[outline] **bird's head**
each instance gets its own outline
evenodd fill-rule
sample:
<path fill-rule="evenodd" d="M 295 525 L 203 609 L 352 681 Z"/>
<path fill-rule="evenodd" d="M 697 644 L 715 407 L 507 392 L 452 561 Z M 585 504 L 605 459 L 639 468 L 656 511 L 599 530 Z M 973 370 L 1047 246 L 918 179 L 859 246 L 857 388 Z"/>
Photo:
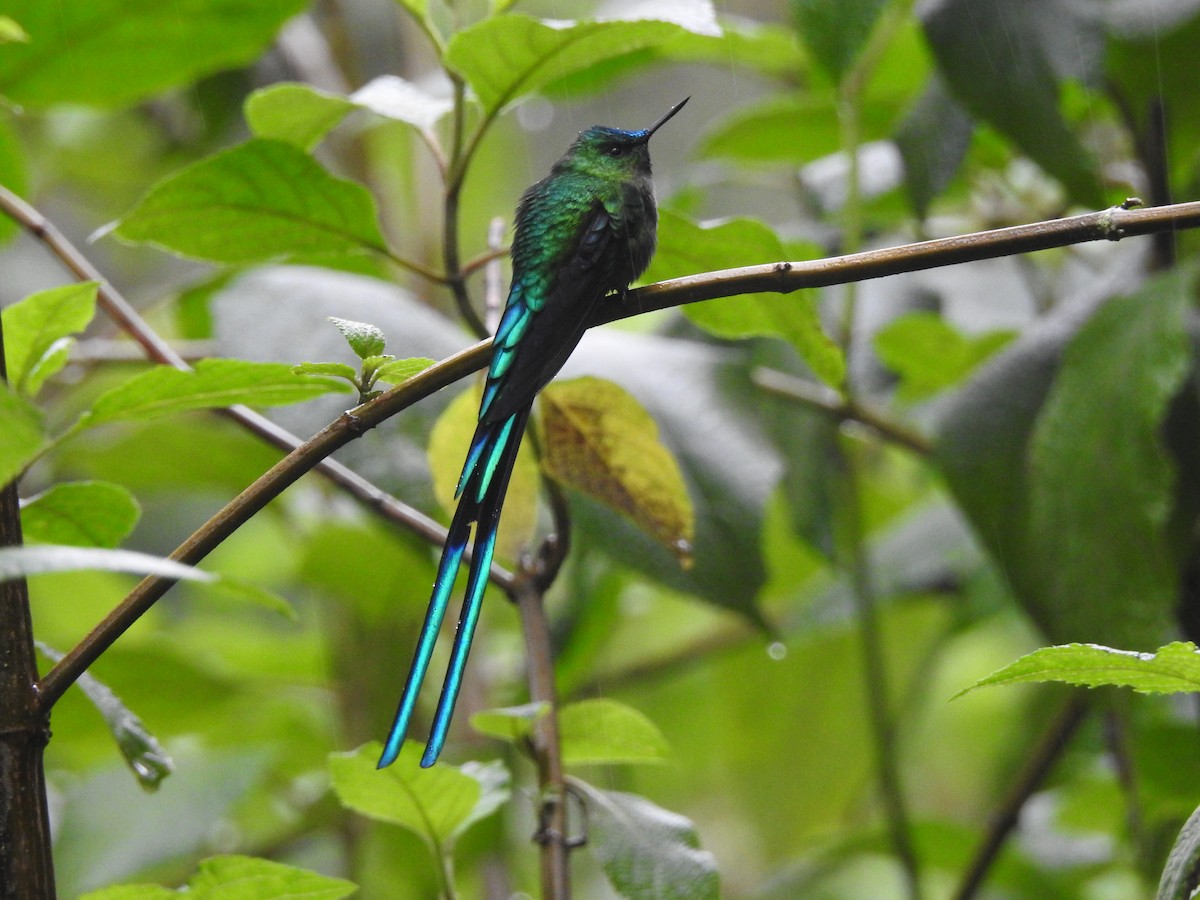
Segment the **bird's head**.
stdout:
<path fill-rule="evenodd" d="M 686 104 L 689 98 L 685 98 L 650 127 L 642 130 L 629 131 L 603 126 L 594 126 L 580 133 L 558 166 L 584 171 L 595 176 L 621 179 L 650 174 L 650 162 L 648 144 L 651 136 Z"/>

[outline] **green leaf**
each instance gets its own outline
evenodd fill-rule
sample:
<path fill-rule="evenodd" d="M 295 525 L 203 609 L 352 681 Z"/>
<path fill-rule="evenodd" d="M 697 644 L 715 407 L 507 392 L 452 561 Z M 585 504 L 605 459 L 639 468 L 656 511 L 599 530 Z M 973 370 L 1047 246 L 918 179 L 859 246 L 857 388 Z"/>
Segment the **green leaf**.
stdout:
<path fill-rule="evenodd" d="M 360 359 L 364 360 L 383 353 L 386 343 L 383 332 L 377 327 L 371 324 L 353 321 L 331 316 L 329 320 L 343 336 L 351 348 Z"/>
<path fill-rule="evenodd" d="M 129 884 L 112 886 L 89 892 L 80 896 L 80 900 L 178 900 L 179 894 L 171 889 L 152 884 Z"/>
<path fill-rule="evenodd" d="M 1153 653 L 1127 651 L 1094 644 L 1071 644 L 1042 648 L 1026 655 L 961 692 L 958 696 L 980 687 L 1031 682 L 1059 682 L 1088 687 L 1107 685 L 1130 687 L 1142 693 L 1175 693 L 1200 691 L 1200 653 L 1191 642 L 1175 642 L 1162 647 Z"/>
<path fill-rule="evenodd" d="M 4 349 L 8 378 L 17 391 L 28 396 L 35 396 L 46 379 L 61 369 L 66 362 L 73 340 L 71 336 L 84 330 L 94 316 L 97 282 L 73 284 L 38 292 L 3 310 Z"/>
<path fill-rule="evenodd" d="M 0 183 L 19 196 L 27 196 L 29 177 L 21 140 L 9 116 L 4 113 L 5 99 L 0 93 Z M 6 242 L 21 230 L 21 226 L 8 215 L 0 216 L 0 244 Z"/>
<path fill-rule="evenodd" d="M 115 227 L 115 236 L 132 243 L 147 243 L 186 257 L 228 264 L 242 264 L 302 256 L 307 258 L 389 253 L 379 229 L 375 202 L 368 191 L 357 183 L 335 178 L 315 160 L 291 144 L 276 140 L 256 139 L 201 160 L 158 183 Z"/>
<path fill-rule="evenodd" d="M 959 383 L 977 366 L 1012 340 L 1016 332 L 996 331 L 968 338 L 935 312 L 920 311 L 898 317 L 878 332 L 874 340 L 875 349 L 882 362 L 902 378 L 900 398 L 910 401 L 918 400 Z"/>
<path fill-rule="evenodd" d="M 43 431 L 40 411 L 25 399 L 12 392 L 7 384 L 0 383 L 0 486 L 6 485 L 21 473 L 24 469 L 41 451 L 47 442 Z"/>
<path fill-rule="evenodd" d="M 383 75 L 372 80 L 353 93 L 350 99 L 356 106 L 370 111 L 380 116 L 412 125 L 422 132 L 431 134 L 439 121 L 453 109 L 452 98 L 432 95 L 419 86 L 394 75 Z"/>
<path fill-rule="evenodd" d="M 833 82 L 840 83 L 846 73 L 854 64 L 867 41 L 887 0 L 792 0 L 792 8 L 801 35 L 815 58 L 827 72 Z"/>
<path fill-rule="evenodd" d="M 807 92 L 803 95 L 772 96 L 760 102 L 740 105 L 706 134 L 700 144 L 698 153 L 702 158 L 727 160 L 745 164 L 771 163 L 798 166 L 837 152 L 841 149 L 841 134 L 833 97 Z"/>
<path fill-rule="evenodd" d="M 1181 829 L 1171 850 L 1156 893 L 1156 900 L 1192 900 L 1200 883 L 1200 808 L 1196 808 Z"/>
<path fill-rule="evenodd" d="M 310 150 L 356 106 L 345 96 L 324 91 L 306 84 L 284 83 L 259 89 L 248 96 L 243 107 L 247 123 L 256 137 L 285 141 L 305 151 Z"/>
<path fill-rule="evenodd" d="M 466 80 L 489 115 L 493 115 L 513 101 L 541 89 L 552 81 L 610 59 L 661 43 L 682 33 L 681 26 L 664 21 L 544 22 L 523 15 L 513 14 L 486 19 L 455 34 L 447 45 L 446 64 Z"/>
<path fill-rule="evenodd" d="M 660 763 L 668 760 L 669 748 L 666 740 L 653 723 L 640 712 L 617 701 L 602 698 L 581 701 L 563 706 L 558 715 L 563 761 L 567 765 L 633 763 Z"/>
<path fill-rule="evenodd" d="M 352 383 L 357 379 L 359 373 L 351 366 L 344 363 L 321 363 L 305 362 L 291 367 L 291 371 L 297 374 L 335 377 L 342 378 Z"/>
<path fill-rule="evenodd" d="M 391 120 L 405 123 L 416 128 L 432 141 L 435 125 L 454 108 L 450 97 L 434 96 L 415 84 L 393 75 L 383 75 L 372 80 L 349 96 L 330 93 L 302 83 L 279 84 L 258 90 L 248 97 L 245 106 L 247 122 L 257 137 L 283 140 L 308 152 L 352 111 L 362 109 Z"/>
<path fill-rule="evenodd" d="M 165 750 L 143 723 L 120 699 L 109 687 L 85 671 L 75 682 L 99 712 L 117 743 L 123 757 L 144 790 L 156 791 L 163 780 L 174 771 L 174 764 Z M 63 655 L 40 643 L 39 650 L 55 663 L 61 661 Z"/>
<path fill-rule="evenodd" d="M 140 516 L 140 507 L 131 493 L 121 486 L 107 482 L 89 481 L 59 484 L 21 503 L 21 518 L 25 542 L 108 548 L 115 548 L 132 531 Z"/>
<path fill-rule="evenodd" d="M 211 582 L 216 576 L 196 568 L 168 559 L 134 551 L 52 545 L 0 547 L 0 582 L 35 575 L 82 570 L 95 570 L 121 572 L 140 575 L 152 575 L 169 579 Z"/>
<path fill-rule="evenodd" d="M 187 887 L 177 892 L 153 885 L 132 885 L 112 887 L 86 894 L 81 900 L 158 900 L 183 896 L 191 900 L 339 900 L 356 892 L 358 887 L 349 881 L 324 875 L 265 859 L 232 855 L 208 858 L 200 863 L 197 873 L 189 880 Z"/>
<path fill-rule="evenodd" d="M 300 402 L 331 392 L 345 392 L 347 388 L 342 381 L 295 374 L 288 364 L 252 362 L 243 360 L 210 358 L 198 362 L 194 370 L 187 371 L 165 366 L 157 366 L 102 394 L 95 402 L 91 411 L 83 416 L 76 427 L 86 428 L 116 421 L 135 419 L 142 420 L 192 410 L 223 407 L 239 404 L 271 406 Z"/>
<path fill-rule="evenodd" d="M 600 790 L 577 780 L 572 783 L 583 792 L 588 802 L 589 829 L 587 849 L 599 862 L 613 888 L 627 900 L 716 900 L 719 896 L 719 880 L 715 860 L 711 854 L 700 849 L 694 824 L 682 816 L 658 807 L 645 798 L 634 794 Z"/>
<path fill-rule="evenodd" d="M 542 466 L 551 477 L 622 513 L 679 558 L 682 565 L 690 565 L 694 527 L 694 510 L 678 465 L 670 452 L 659 440 L 657 424 L 633 396 L 612 382 L 592 377 L 553 382 L 541 394 Z"/>
<path fill-rule="evenodd" d="M 834 387 L 840 387 L 845 375 L 845 363 L 841 350 L 823 331 L 811 293 L 793 293 L 785 296 L 754 294 L 686 305 L 683 313 L 697 326 L 719 337 L 737 339 L 759 336 L 779 337 L 792 344 L 817 376 Z M 786 258 L 784 249 L 776 234 L 763 223 L 750 219 L 731 219 L 706 227 L 698 225 L 668 211 L 663 211 L 659 249 L 647 275 L 650 280 L 661 280 L 698 272 L 780 261 Z"/>
<path fill-rule="evenodd" d="M 4 12 L 19 22 L 30 38 L 28 44 L 8 44 L 0 58 L 0 92 L 23 106 L 38 109 L 64 103 L 110 106 L 126 105 L 207 74 L 247 63 L 258 57 L 282 24 L 307 6 L 307 0 L 173 0 L 169 4 L 147 0 L 90 0 L 57 5 L 35 0 L 5 0 Z"/>
<path fill-rule="evenodd" d="M 375 766 L 383 747 L 377 742 L 369 743 L 350 753 L 334 753 L 329 756 L 329 767 L 334 791 L 344 806 L 370 818 L 398 825 L 422 837 L 434 852 L 438 847 L 446 854 L 452 853 L 455 842 L 471 825 L 491 814 L 509 799 L 508 772 L 499 761 L 485 764 L 470 762 L 458 767 L 443 763 L 424 770 L 418 764 L 423 749 L 410 740 L 404 746 L 396 763 L 381 771 Z"/>
<path fill-rule="evenodd" d="M 397 359 L 386 363 L 378 367 L 375 374 L 377 380 L 396 385 L 408 380 L 433 365 L 435 360 L 423 357 L 414 357 L 405 359 Z"/>
<path fill-rule="evenodd" d="M 456 397 L 439 416 L 430 435 L 426 454 L 432 477 L 434 495 L 445 510 L 453 511 L 456 506 L 455 491 L 477 422 L 477 414 L 482 394 L 481 388 L 475 386 Z M 515 559 L 529 547 L 537 525 L 538 469 L 528 442 L 524 442 L 518 453 L 507 494 L 497 540 L 497 554 L 502 559 Z"/>
<path fill-rule="evenodd" d="M 268 860 L 241 856 L 220 856 L 201 862 L 197 873 L 189 882 L 188 896 L 203 900 L 207 898 L 272 898 L 304 900 L 338 900 L 356 892 L 358 887 L 346 880 L 327 876 Z"/>
<path fill-rule="evenodd" d="M 511 743 L 516 743 L 526 738 L 532 733 L 535 723 L 549 712 L 549 704 L 543 701 L 511 707 L 486 710 L 473 714 L 470 718 L 471 726 L 480 733 Z"/>
<path fill-rule="evenodd" d="M 981 539 L 1038 625 L 1054 642 L 1093 641 L 1115 646 L 1151 648 L 1173 627 L 1180 566 L 1172 516 L 1175 503 L 1190 503 L 1191 491 L 1176 492 L 1174 463 L 1164 445 L 1164 422 L 1192 361 L 1184 319 L 1194 285 L 1193 273 L 1177 271 L 1145 283 L 1136 293 L 1107 301 L 1080 325 L 1077 316 L 1030 332 L 994 358 L 948 405 L 939 428 L 937 459 L 951 489 Z M 1180 519 L 1190 522 L 1194 514 L 1184 510 Z"/>
<path fill-rule="evenodd" d="M 1060 181 L 1074 201 L 1090 206 L 1103 205 L 1103 195 L 1094 161 L 1060 111 L 1060 95 L 1065 78 L 1096 82 L 1103 45 L 1092 15 L 1068 0 L 1048 0 L 1034 5 L 1022 0 L 946 0 L 923 7 L 921 15 L 927 39 L 946 84 L 967 109 L 1005 135 L 1049 174 Z"/>
<path fill-rule="evenodd" d="M 934 75 L 925 91 L 908 112 L 895 132 L 894 141 L 903 161 L 906 191 L 914 212 L 921 218 L 925 217 L 933 200 L 945 190 L 961 167 L 969 148 L 974 131 L 974 121 L 964 108 L 949 93 L 941 79 Z"/>
<path fill-rule="evenodd" d="M 0 44 L 16 42 L 23 43 L 28 43 L 30 39 L 28 34 L 17 21 L 8 16 L 0 16 Z"/>

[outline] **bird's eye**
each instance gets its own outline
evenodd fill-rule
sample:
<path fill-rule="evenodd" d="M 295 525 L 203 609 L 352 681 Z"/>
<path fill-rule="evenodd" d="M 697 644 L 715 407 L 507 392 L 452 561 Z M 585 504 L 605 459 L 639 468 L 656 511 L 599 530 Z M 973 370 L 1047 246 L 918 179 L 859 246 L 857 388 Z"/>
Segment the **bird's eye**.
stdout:
<path fill-rule="evenodd" d="M 613 144 L 608 147 L 606 152 L 610 156 L 616 158 L 625 154 L 625 147 L 618 144 Z"/>

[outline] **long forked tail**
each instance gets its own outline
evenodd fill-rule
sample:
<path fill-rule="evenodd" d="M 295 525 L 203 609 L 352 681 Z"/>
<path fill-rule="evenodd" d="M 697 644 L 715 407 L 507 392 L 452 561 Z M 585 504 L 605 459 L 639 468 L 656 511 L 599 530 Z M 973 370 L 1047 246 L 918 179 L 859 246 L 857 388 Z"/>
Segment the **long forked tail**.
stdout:
<path fill-rule="evenodd" d="M 450 525 L 419 641 L 392 726 L 377 768 L 384 768 L 395 761 L 403 744 L 424 678 L 428 669 L 473 524 L 475 529 L 466 591 L 445 679 L 421 766 L 433 766 L 444 744 L 460 688 L 490 569 L 503 502 L 529 413 L 528 407 L 497 423 L 478 425 L 458 487 L 459 503 Z"/>

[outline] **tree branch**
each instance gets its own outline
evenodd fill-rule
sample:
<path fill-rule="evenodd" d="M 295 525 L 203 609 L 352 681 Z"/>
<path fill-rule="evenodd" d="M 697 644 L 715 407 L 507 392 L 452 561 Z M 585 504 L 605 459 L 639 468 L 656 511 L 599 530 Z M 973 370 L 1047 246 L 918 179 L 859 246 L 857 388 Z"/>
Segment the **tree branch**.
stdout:
<path fill-rule="evenodd" d="M 0 582 L 0 899 L 54 900 L 55 876 L 52 859 L 52 843 L 45 787 L 43 752 L 50 735 L 47 711 L 37 709 L 35 686 L 38 675 L 26 579 L 16 578 Z M 0 546 L 19 546 L 23 543 L 16 479 L 0 487 Z M 2 326 L 0 329 L 0 390 L 7 390 Z"/>
<path fill-rule="evenodd" d="M 591 325 L 686 303 L 756 291 L 788 292 L 801 288 L 858 280 L 1099 239 L 1111 239 L 1169 229 L 1200 227 L 1200 202 L 1146 210 L 1111 209 L 1098 213 L 804 263 L 780 263 L 690 276 L 631 291 L 627 299 L 614 296 L 600 308 Z M 491 339 L 466 348 L 371 401 L 347 413 L 292 452 L 212 518 L 176 550 L 171 558 L 195 565 L 268 502 L 337 449 L 421 399 L 485 366 L 490 356 Z M 151 577 L 144 581 L 41 681 L 39 709 L 47 710 L 75 678 L 165 593 L 173 582 Z M 493 563 L 490 578 L 511 595 L 514 586 L 513 575 Z M 444 531 L 435 525 L 432 529 L 412 527 L 435 542 L 444 541 Z"/>

